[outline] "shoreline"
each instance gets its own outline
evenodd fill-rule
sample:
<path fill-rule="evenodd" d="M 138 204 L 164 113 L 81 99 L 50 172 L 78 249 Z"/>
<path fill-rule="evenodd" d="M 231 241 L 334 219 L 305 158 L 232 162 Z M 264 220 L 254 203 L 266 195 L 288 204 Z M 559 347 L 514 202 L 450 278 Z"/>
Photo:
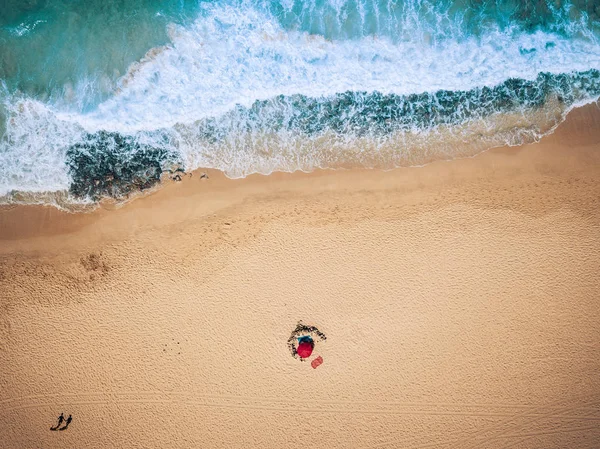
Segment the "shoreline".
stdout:
<path fill-rule="evenodd" d="M 536 144 L 490 150 L 475 157 L 387 171 L 367 170 L 321 171 L 229 179 L 217 171 L 207 171 L 210 178 L 186 177 L 117 208 L 107 205 L 92 212 L 75 214 L 44 206 L 0 207 L 0 431 L 0 448 L 136 447 L 329 447 L 593 448 L 600 446 L 600 340 L 598 336 L 600 282 L 600 110 L 596 105 L 573 111 L 555 133 Z M 310 359 L 302 361 L 290 355 L 288 341 L 300 321 L 323 332 L 327 340 L 317 341 Z M 47 430 L 61 412 L 74 417 L 68 431 L 55 433 Z"/>
<path fill-rule="evenodd" d="M 430 156 L 419 164 L 402 164 L 383 168 L 380 161 L 368 167 L 357 163 L 348 162 L 334 167 L 314 168 L 310 170 L 298 169 L 291 171 L 273 171 L 267 174 L 255 172 L 241 177 L 229 177 L 225 171 L 214 168 L 200 167 L 186 172 L 182 168 L 163 170 L 157 181 L 147 180 L 150 186 L 142 189 L 133 188 L 131 192 L 118 199 L 104 194 L 98 201 L 73 197 L 69 190 L 35 192 L 13 191 L 1 197 L 0 211 L 21 206 L 50 206 L 69 213 L 88 213 L 100 208 L 110 209 L 122 207 L 132 201 L 151 194 L 171 181 L 182 181 L 181 176 L 187 177 L 208 172 L 224 174 L 227 179 L 244 179 L 250 176 L 272 176 L 278 174 L 312 173 L 349 170 L 363 170 L 390 171 L 401 169 L 421 168 L 436 162 L 448 162 L 476 157 L 488 151 L 503 148 L 523 147 L 528 143 L 510 144 L 498 142 L 492 144 L 489 140 L 485 148 L 479 148 L 476 137 L 474 142 L 448 140 L 444 144 L 433 135 L 424 140 L 431 146 L 453 147 L 456 153 L 453 158 L 435 157 Z M 571 114 L 577 117 L 587 114 L 576 111 L 592 111 L 600 105 L 600 99 L 590 100 L 572 105 L 560 113 L 561 120 L 543 132 L 530 130 L 528 131 L 536 136 L 532 144 L 549 139 L 556 129 L 561 128 Z M 509 128 L 519 121 L 519 113 L 508 113 L 496 118 L 499 135 L 503 121 L 514 122 Z M 541 117 L 553 112 L 539 110 L 538 125 L 546 121 L 553 122 L 558 118 Z M 521 136 L 514 135 L 512 139 L 527 140 L 523 135 L 528 133 L 526 129 L 519 129 Z M 490 138 L 484 129 L 480 129 L 479 139 L 483 141 Z M 412 145 L 420 151 L 426 149 L 415 141 Z M 587 120 L 598 121 L 593 111 Z M 476 127 L 477 119 L 465 127 Z M 382 154 L 391 150 L 381 147 Z M 472 137 L 477 135 L 477 131 L 471 130 Z M 387 143 L 387 147 L 395 147 L 394 143 Z M 535 129 L 534 120 L 529 126 Z M 126 189 L 130 185 L 123 181 Z M 409 160 L 415 157 L 404 156 Z M 103 180 L 95 180 L 96 184 Z M 573 122 L 578 118 L 571 118 Z M 440 125 L 441 130 L 445 125 Z"/>
<path fill-rule="evenodd" d="M 551 145 L 574 143 L 579 146 L 600 143 L 600 138 L 594 130 L 600 129 L 600 108 L 597 102 L 572 109 L 564 120 L 550 133 L 537 142 L 516 146 L 507 146 L 492 148 L 471 156 L 447 160 L 434 161 L 424 165 L 385 169 L 357 168 L 319 169 L 309 172 L 298 171 L 292 172 L 275 172 L 268 175 L 252 174 L 242 178 L 228 178 L 220 169 L 200 168 L 184 173 L 181 181 L 175 181 L 165 176 L 161 183 L 146 191 L 140 191 L 123 201 L 104 199 L 87 209 L 80 211 L 65 210 L 50 204 L 16 204 L 0 205 L 0 240 L 30 236 L 34 233 L 54 234 L 53 224 L 56 220 L 61 228 L 68 221 L 76 222 L 67 229 L 85 225 L 103 217 L 108 213 L 130 207 L 140 201 L 153 201 L 148 199 L 157 197 L 160 202 L 164 195 L 163 190 L 170 192 L 174 191 L 187 196 L 198 194 L 206 189 L 220 191 L 227 188 L 236 189 L 244 182 L 251 186 L 259 184 L 273 185 L 277 182 L 293 182 L 298 179 L 319 178 L 338 175 L 342 177 L 380 175 L 387 177 L 391 173 L 412 176 L 416 170 L 430 169 L 441 173 L 448 164 L 459 164 L 464 161 L 486 157 L 486 153 L 499 154 L 515 154 L 523 148 Z M 46 228 L 37 228 L 30 232 L 21 228 L 17 216 L 21 214 L 27 222 L 45 222 Z M 194 188 L 192 183 L 197 184 L 196 180 L 203 183 L 200 188 Z M 201 175 L 207 175 L 206 180 Z M 185 187 L 178 187 L 179 183 Z"/>

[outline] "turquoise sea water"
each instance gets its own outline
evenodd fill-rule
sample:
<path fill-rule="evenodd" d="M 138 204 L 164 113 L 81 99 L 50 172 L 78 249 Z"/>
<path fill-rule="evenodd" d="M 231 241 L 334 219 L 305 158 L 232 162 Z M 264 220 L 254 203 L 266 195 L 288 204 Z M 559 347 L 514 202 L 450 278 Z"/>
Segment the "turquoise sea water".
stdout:
<path fill-rule="evenodd" d="M 553 128 L 571 107 L 597 100 L 600 93 L 600 1 L 490 1 L 276 0 L 160 1 L 0 0 L 0 203 L 19 200 L 49 201 L 45 192 L 70 192 L 70 201 L 94 200 L 106 195 L 117 197 L 154 184 L 164 169 L 217 168 L 234 177 L 257 173 L 357 166 L 387 168 L 475 154 L 490 147 L 536 140 Z"/>

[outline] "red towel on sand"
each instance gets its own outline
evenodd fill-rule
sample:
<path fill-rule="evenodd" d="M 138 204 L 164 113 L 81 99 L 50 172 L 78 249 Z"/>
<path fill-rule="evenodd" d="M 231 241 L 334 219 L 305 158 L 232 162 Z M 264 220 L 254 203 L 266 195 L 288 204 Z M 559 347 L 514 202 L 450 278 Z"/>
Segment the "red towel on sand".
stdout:
<path fill-rule="evenodd" d="M 320 356 L 316 357 L 311 363 L 312 368 L 315 369 L 323 363 L 323 358 Z"/>

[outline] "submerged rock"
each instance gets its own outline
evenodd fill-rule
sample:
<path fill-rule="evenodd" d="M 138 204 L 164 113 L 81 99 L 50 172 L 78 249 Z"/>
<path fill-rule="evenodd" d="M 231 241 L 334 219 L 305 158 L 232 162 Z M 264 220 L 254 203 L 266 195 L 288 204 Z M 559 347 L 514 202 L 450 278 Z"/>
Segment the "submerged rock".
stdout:
<path fill-rule="evenodd" d="M 176 162 L 176 156 L 171 152 L 163 148 L 158 148 L 141 143 L 133 136 L 125 136 L 113 132 L 100 131 L 100 132 L 86 135 L 83 141 L 71 146 L 67 152 L 67 163 L 72 180 L 70 187 L 70 193 L 79 198 L 88 198 L 96 201 L 103 197 L 111 197 L 117 199 L 123 198 L 133 192 L 148 189 L 159 182 L 161 175 L 168 163 Z"/>

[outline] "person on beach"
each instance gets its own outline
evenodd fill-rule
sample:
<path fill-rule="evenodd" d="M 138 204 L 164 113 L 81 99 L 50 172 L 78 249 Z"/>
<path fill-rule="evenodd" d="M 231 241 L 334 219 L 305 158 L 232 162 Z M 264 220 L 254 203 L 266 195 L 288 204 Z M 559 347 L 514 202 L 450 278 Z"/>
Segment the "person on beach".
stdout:
<path fill-rule="evenodd" d="M 72 416 L 70 415 L 69 415 L 64 426 L 58 430 L 62 431 L 67 429 L 72 420 Z"/>
<path fill-rule="evenodd" d="M 57 430 L 59 426 L 63 423 L 64 419 L 64 413 L 60 413 L 62 414 L 58 417 L 58 421 L 56 425 L 56 426 L 50 428 L 50 430 L 55 431 Z"/>

